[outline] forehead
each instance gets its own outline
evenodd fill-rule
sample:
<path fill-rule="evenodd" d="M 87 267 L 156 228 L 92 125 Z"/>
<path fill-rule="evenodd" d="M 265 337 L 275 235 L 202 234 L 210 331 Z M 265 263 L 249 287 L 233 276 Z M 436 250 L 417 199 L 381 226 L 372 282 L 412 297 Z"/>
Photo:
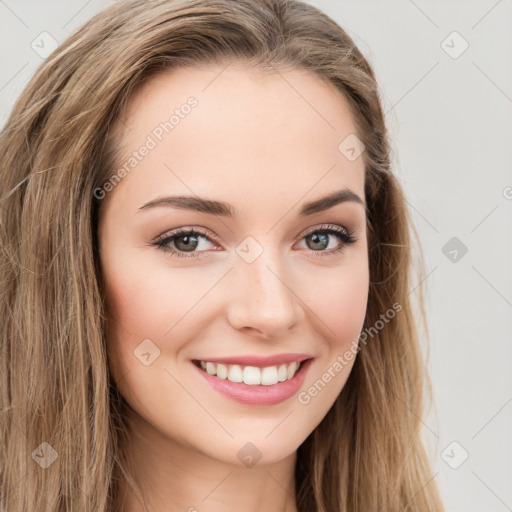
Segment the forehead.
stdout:
<path fill-rule="evenodd" d="M 128 174 L 115 189 L 115 194 L 143 202 L 165 192 L 192 194 L 243 201 L 270 204 L 274 202 L 291 205 L 308 193 L 310 199 L 347 186 L 364 198 L 364 164 L 362 156 L 351 162 L 338 148 L 343 139 L 357 132 L 347 99 L 331 84 L 308 71 L 297 69 L 264 72 L 232 65 L 175 69 L 156 76 L 143 85 L 129 101 L 119 124 L 120 166 L 131 167 Z M 134 162 L 132 156 L 144 146 L 151 148 Z M 133 166 L 126 166 L 131 158 Z"/>

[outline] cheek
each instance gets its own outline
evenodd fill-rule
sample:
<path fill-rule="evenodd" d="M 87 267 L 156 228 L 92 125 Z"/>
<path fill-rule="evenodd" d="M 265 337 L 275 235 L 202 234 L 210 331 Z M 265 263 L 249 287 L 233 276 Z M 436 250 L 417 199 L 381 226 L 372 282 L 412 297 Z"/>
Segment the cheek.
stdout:
<path fill-rule="evenodd" d="M 321 335 L 319 341 L 322 345 L 318 359 L 312 367 L 297 398 L 306 430 L 312 431 L 328 412 L 343 389 L 355 363 L 359 336 L 363 327 L 367 306 L 369 286 L 369 273 L 366 260 L 363 256 L 359 262 L 340 269 L 329 279 L 318 280 L 323 286 L 311 296 L 311 309 L 317 314 L 316 329 Z"/>
<path fill-rule="evenodd" d="M 175 290 L 179 283 L 170 283 L 165 281 L 165 274 L 156 270 L 133 251 L 126 250 L 121 254 L 111 250 L 102 262 L 102 269 L 105 285 L 105 298 L 107 313 L 107 345 L 109 357 L 109 365 L 115 377 L 126 374 L 129 370 L 137 366 L 138 362 L 133 354 L 145 339 L 155 340 L 159 346 L 164 333 L 168 331 L 177 320 L 168 313 L 179 310 L 179 295 Z"/>
<path fill-rule="evenodd" d="M 139 249 L 107 252 L 102 262 L 102 269 L 105 285 L 105 298 L 107 309 L 107 346 L 109 358 L 109 366 L 115 377 L 119 377 L 140 366 L 140 362 L 135 356 L 145 340 L 151 340 L 154 345 L 153 349 L 159 356 L 151 366 L 159 368 L 173 360 L 187 343 L 192 333 L 201 328 L 201 320 L 196 317 L 198 306 L 203 305 L 202 299 L 219 279 L 218 273 L 210 271 L 201 272 L 193 268 L 187 270 L 173 268 L 160 258 L 149 258 L 147 252 Z"/>
<path fill-rule="evenodd" d="M 339 285 L 337 294 L 333 297 L 329 311 L 328 321 L 334 331 L 344 343 L 347 341 L 347 335 L 349 332 L 351 340 L 358 336 L 362 328 L 366 312 L 368 297 L 368 279 L 367 274 L 363 271 L 359 274 L 354 274 L 346 277 L 343 284 Z"/>
<path fill-rule="evenodd" d="M 150 258 L 139 255 L 134 250 L 131 258 L 128 250 L 123 259 L 117 259 L 115 265 L 104 265 L 106 289 L 106 298 L 109 315 L 116 321 L 119 326 L 132 335 L 160 338 L 184 317 L 191 305 L 198 301 L 207 288 L 207 283 L 201 282 L 198 276 L 191 272 L 176 271 L 167 267 L 161 263 L 152 263 Z"/>
<path fill-rule="evenodd" d="M 332 348 L 346 345 L 357 338 L 363 326 L 367 306 L 369 287 L 369 274 L 367 259 L 363 257 L 358 261 L 335 270 L 331 273 L 323 273 L 320 279 L 310 279 L 317 284 L 312 291 L 310 287 L 308 292 L 311 308 L 319 319 L 318 327 L 325 336 Z"/>

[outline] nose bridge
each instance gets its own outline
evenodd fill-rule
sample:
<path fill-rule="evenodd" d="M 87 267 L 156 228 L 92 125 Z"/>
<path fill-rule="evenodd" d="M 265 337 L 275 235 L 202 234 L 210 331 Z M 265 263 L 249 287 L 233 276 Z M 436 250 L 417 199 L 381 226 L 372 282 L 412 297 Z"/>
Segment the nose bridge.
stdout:
<path fill-rule="evenodd" d="M 299 319 L 300 308 L 297 303 L 297 298 L 292 291 L 293 287 L 289 281 L 289 275 L 278 249 L 266 247 L 252 239 L 242 242 L 237 249 L 238 255 L 235 259 L 233 277 L 235 291 L 232 295 L 230 307 L 230 320 L 233 326 L 240 328 L 254 328 L 265 332 L 290 329 Z"/>

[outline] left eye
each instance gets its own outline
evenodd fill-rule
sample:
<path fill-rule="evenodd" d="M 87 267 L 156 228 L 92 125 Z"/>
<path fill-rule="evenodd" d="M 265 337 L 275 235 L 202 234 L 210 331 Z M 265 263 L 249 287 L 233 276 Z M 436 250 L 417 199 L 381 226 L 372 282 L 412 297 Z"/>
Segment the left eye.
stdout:
<path fill-rule="evenodd" d="M 340 230 L 339 228 L 326 228 L 324 229 L 317 229 L 305 235 L 303 239 L 306 243 L 310 242 L 313 247 L 309 248 L 314 252 L 324 251 L 329 245 L 329 238 L 336 238 L 342 245 L 326 253 L 331 254 L 340 252 L 344 246 L 354 243 L 355 241 L 353 234 L 344 230 Z"/>
<path fill-rule="evenodd" d="M 306 233 L 302 238 L 306 243 L 313 245 L 309 248 L 312 253 L 321 253 L 315 256 L 327 256 L 341 252 L 346 245 L 353 244 L 356 240 L 352 233 L 341 227 L 333 225 L 322 226 Z M 172 256 L 189 258 L 191 257 L 196 258 L 201 256 L 206 251 L 194 251 L 201 245 L 200 240 L 205 240 L 213 243 L 209 236 L 205 233 L 196 229 L 180 229 L 180 230 L 166 234 L 162 237 L 152 244 Z M 340 247 L 326 251 L 325 250 L 329 245 L 329 237 L 336 237 L 341 244 Z"/>

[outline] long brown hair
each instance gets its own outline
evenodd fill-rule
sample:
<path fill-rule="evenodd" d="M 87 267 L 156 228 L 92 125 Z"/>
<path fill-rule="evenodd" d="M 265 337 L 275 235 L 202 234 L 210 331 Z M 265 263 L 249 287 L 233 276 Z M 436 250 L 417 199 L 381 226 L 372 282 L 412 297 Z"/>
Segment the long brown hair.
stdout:
<path fill-rule="evenodd" d="M 326 15 L 311 5 L 293 0 L 125 0 L 114 3 L 76 30 L 43 62 L 18 99 L 0 136 L 0 440 L 1 444 L 0 473 L 1 510 L 27 512 L 78 510 L 114 511 L 120 477 L 136 487 L 126 467 L 123 448 L 126 432 L 123 401 L 109 376 L 105 344 L 105 312 L 97 245 L 98 200 L 94 193 L 119 166 L 114 125 L 137 86 L 163 70 L 185 66 L 239 61 L 267 70 L 289 67 L 309 70 L 336 86 L 349 102 L 364 150 L 370 272 L 370 284 L 365 330 L 371 337 L 364 340 L 344 389 L 325 418 L 298 449 L 296 471 L 297 508 L 302 512 L 388 512 L 401 510 L 444 511 L 420 434 L 425 391 L 430 395 L 430 384 L 421 352 L 417 320 L 426 325 L 421 286 L 415 292 L 419 307 L 415 312 L 411 299 L 411 233 L 417 238 L 401 187 L 391 170 L 388 136 L 374 71 L 346 32 Z M 401 311 L 381 328 L 375 327 L 392 304 L 399 305 Z"/>

